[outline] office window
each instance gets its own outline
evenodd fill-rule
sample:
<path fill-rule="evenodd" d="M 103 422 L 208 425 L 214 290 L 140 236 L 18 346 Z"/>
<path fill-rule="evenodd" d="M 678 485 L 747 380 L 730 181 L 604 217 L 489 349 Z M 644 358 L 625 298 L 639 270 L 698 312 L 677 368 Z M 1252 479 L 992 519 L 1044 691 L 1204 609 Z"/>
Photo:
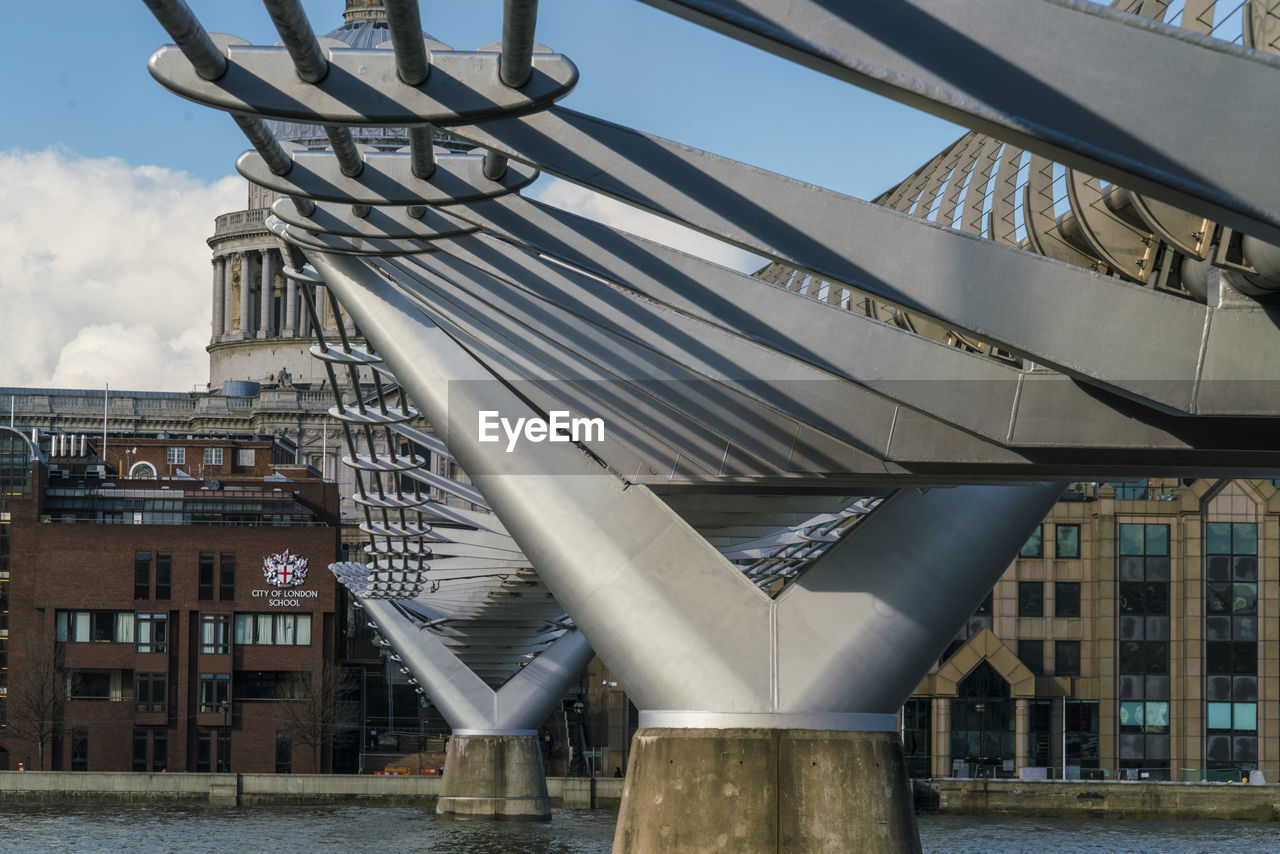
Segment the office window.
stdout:
<path fill-rule="evenodd" d="M 255 613 L 237 613 L 235 617 L 235 631 L 234 640 L 237 645 L 311 645 L 311 636 L 312 616 L 307 614 Z"/>
<path fill-rule="evenodd" d="M 1034 676 L 1044 676 L 1044 663 L 1043 640 L 1017 640 L 1017 655 L 1020 661 L 1027 666 Z"/>
<path fill-rule="evenodd" d="M 1044 595 L 1044 589 L 1043 582 L 1035 581 L 1019 581 L 1018 586 L 1018 617 L 1040 617 L 1044 615 L 1043 599 Z"/>
<path fill-rule="evenodd" d="M 123 690 L 124 670 L 76 669 L 68 672 L 66 677 L 68 700 L 96 700 L 119 701 L 125 699 Z"/>
<path fill-rule="evenodd" d="M 134 600 L 145 600 L 149 598 L 151 569 L 151 554 L 146 552 L 136 552 L 135 557 L 134 580 Z"/>
<path fill-rule="evenodd" d="M 204 448 L 204 464 L 207 466 L 220 466 L 223 461 L 223 448 Z"/>
<path fill-rule="evenodd" d="M 135 699 L 137 711 L 142 712 L 164 712 L 167 706 L 167 682 L 165 673 L 136 673 L 135 678 Z"/>
<path fill-rule="evenodd" d="M 72 729 L 71 746 L 71 771 L 88 771 L 88 728 L 78 727 Z"/>
<path fill-rule="evenodd" d="M 1062 676 L 1077 676 L 1081 674 L 1080 663 L 1080 642 L 1072 640 L 1055 641 L 1055 675 Z"/>
<path fill-rule="evenodd" d="M 135 772 L 147 772 L 148 732 L 146 729 L 138 728 L 134 728 L 133 737 L 133 753 L 132 770 Z"/>
<path fill-rule="evenodd" d="M 214 554 L 201 552 L 198 559 L 198 599 L 207 601 L 214 599 Z"/>
<path fill-rule="evenodd" d="M 1055 617 L 1081 617 L 1080 603 L 1081 587 L 1079 582 L 1055 582 Z"/>
<path fill-rule="evenodd" d="M 199 728 L 197 732 L 196 745 L 196 772 L 229 772 L 231 768 L 230 758 L 231 746 L 230 742 L 231 730 L 223 728 Z"/>
<path fill-rule="evenodd" d="M 1022 547 L 1019 553 L 1019 557 L 1026 558 L 1041 558 L 1044 556 L 1043 545 L 1043 525 L 1039 525 L 1035 530 L 1029 539 Z"/>
<path fill-rule="evenodd" d="M 156 556 L 155 579 L 155 599 L 160 600 L 169 600 L 171 595 L 172 563 L 171 552 L 158 552 Z"/>
<path fill-rule="evenodd" d="M 152 761 L 151 770 L 154 772 L 160 772 L 167 771 L 167 731 L 163 729 L 158 729 L 153 732 L 152 753 Z"/>
<path fill-rule="evenodd" d="M 168 619 L 167 614 L 145 614 L 141 613 L 136 615 L 136 633 L 137 641 L 136 652 L 141 653 L 162 653 L 167 651 Z"/>
<path fill-rule="evenodd" d="M 185 464 L 185 448 L 181 447 L 168 447 L 166 453 L 166 463 L 173 465 L 181 465 Z"/>
<path fill-rule="evenodd" d="M 229 674 L 218 674 L 202 673 L 200 677 L 200 712 L 205 713 L 228 712 L 230 701 L 230 681 Z"/>
<path fill-rule="evenodd" d="M 239 467 L 253 467 L 255 464 L 255 449 L 239 449 L 235 451 L 236 457 L 236 465 Z"/>
<path fill-rule="evenodd" d="M 1171 572 L 1168 524 L 1122 523 L 1118 525 L 1119 548 L 1117 594 L 1119 617 L 1119 637 L 1116 650 L 1120 700 L 1120 727 L 1118 764 L 1121 769 L 1155 780 L 1169 779 L 1170 672 L 1169 663 L 1170 617 L 1170 580 Z"/>
<path fill-rule="evenodd" d="M 230 615 L 224 614 L 203 614 L 201 618 L 200 630 L 201 644 L 201 653 L 224 655 L 230 653 Z"/>
<path fill-rule="evenodd" d="M 1209 780 L 1239 779 L 1242 774 L 1257 767 L 1258 753 L 1257 703 L 1259 699 L 1258 678 L 1258 527 L 1256 523 L 1210 522 L 1205 524 L 1205 709 L 1206 725 L 1205 754 Z"/>
<path fill-rule="evenodd" d="M 134 731 L 133 756 L 133 771 L 138 772 L 159 772 L 167 770 L 167 731 L 163 729 L 156 729 L 137 727 Z M 148 744 L 149 740 L 151 745 L 150 762 L 148 762 Z"/>
<path fill-rule="evenodd" d="M 134 614 L 130 612 L 100 611 L 60 611 L 55 614 L 55 637 L 58 642 L 85 643 L 134 643 Z"/>
<path fill-rule="evenodd" d="M 276 732 L 276 773 L 288 774 L 292 772 L 292 741 L 291 732 L 282 730 Z"/>
<path fill-rule="evenodd" d="M 219 599 L 223 601 L 235 600 L 235 572 L 236 562 L 235 553 L 220 553 L 219 570 Z"/>
<path fill-rule="evenodd" d="M 1055 529 L 1055 557 L 1059 559 L 1078 559 L 1080 555 L 1080 526 L 1076 524 L 1056 524 Z"/>

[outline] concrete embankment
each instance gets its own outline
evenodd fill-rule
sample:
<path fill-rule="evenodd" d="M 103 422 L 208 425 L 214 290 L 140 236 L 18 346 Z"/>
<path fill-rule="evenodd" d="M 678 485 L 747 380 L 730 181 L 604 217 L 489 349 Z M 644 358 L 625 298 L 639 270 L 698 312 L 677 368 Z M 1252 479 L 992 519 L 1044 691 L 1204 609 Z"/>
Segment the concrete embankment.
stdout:
<path fill-rule="evenodd" d="M 1272 821 L 1280 820 L 1280 785 L 1216 784 L 1133 782 L 1045 781 L 969 779 L 914 780 L 917 811 L 959 815 L 992 815 L 1137 819 L 1218 819 Z"/>
<path fill-rule="evenodd" d="M 434 807 L 444 779 L 438 776 L 316 775 L 204 773 L 46 772 L 0 772 L 0 802 L 155 802 L 248 805 L 349 803 Z M 547 778 L 547 788 L 552 807 L 617 809 L 621 798 L 624 779 Z"/>

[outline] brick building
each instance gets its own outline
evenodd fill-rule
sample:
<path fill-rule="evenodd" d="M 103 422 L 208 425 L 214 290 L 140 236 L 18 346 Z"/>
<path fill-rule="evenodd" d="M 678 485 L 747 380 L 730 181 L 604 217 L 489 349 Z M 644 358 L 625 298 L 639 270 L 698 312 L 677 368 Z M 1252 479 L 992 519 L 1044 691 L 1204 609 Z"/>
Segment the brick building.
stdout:
<path fill-rule="evenodd" d="M 270 440 L 135 440 L 122 449 L 134 474 L 159 474 L 163 479 L 104 478 L 80 463 L 97 457 L 86 441 L 50 437 L 41 442 L 48 454 L 17 432 L 0 427 L 0 570 L 7 613 L 4 754 L 10 768 L 40 762 L 41 723 L 48 732 L 42 767 L 69 770 L 311 772 L 313 733 L 305 711 L 335 668 L 341 628 L 337 586 L 326 566 L 339 556 L 338 491 L 306 466 L 287 464 L 293 454 Z M 332 744 L 322 745 L 318 770 L 329 770 Z M 202 479 L 176 478 L 172 469 L 194 467 Z"/>

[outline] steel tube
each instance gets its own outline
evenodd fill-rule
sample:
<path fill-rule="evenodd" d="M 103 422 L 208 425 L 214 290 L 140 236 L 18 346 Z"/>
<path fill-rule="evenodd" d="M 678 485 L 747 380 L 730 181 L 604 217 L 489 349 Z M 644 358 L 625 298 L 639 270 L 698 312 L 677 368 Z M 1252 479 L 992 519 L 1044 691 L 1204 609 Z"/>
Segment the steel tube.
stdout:
<path fill-rule="evenodd" d="M 224 75 L 228 62 L 184 0 L 143 0 L 154 16 L 195 68 L 201 77 L 207 80 L 216 80 Z"/>
<path fill-rule="evenodd" d="M 343 126 L 325 125 L 324 129 L 343 174 L 349 177 L 356 177 L 362 172 L 364 164 L 356 145 L 350 128 Z"/>
<path fill-rule="evenodd" d="M 518 88 L 526 83 L 530 77 L 537 15 L 537 0 L 504 0 L 504 14 L 500 72 L 500 77 L 503 83 L 513 88 Z"/>
<path fill-rule="evenodd" d="M 293 161 L 261 119 L 239 113 L 231 113 L 232 117 L 245 135 L 264 160 L 273 174 L 284 176 L 292 169 Z"/>
<path fill-rule="evenodd" d="M 426 80 L 430 67 L 422 32 L 418 0 L 384 0 L 384 7 L 397 62 L 397 70 L 401 79 L 410 86 L 418 86 Z"/>
<path fill-rule="evenodd" d="M 318 83 L 327 76 L 329 63 L 322 50 L 299 0 L 264 0 L 264 4 L 283 43 L 293 60 L 300 78 L 310 83 Z"/>
<path fill-rule="evenodd" d="M 505 174 L 508 162 L 508 156 L 492 151 L 486 153 L 483 166 L 483 172 L 485 176 L 491 180 L 498 180 Z"/>
<path fill-rule="evenodd" d="M 435 170 L 435 161 L 430 126 L 418 126 L 409 128 L 410 150 L 412 161 L 411 169 L 414 175 L 422 179 L 430 178 Z"/>

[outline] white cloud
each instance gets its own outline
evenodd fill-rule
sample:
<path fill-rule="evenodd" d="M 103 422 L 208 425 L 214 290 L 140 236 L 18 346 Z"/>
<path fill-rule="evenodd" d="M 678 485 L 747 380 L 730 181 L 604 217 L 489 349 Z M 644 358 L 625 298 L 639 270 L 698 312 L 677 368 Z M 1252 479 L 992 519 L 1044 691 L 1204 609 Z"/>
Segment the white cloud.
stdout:
<path fill-rule="evenodd" d="M 207 381 L 211 283 L 210 253 L 206 242 L 217 214 L 245 207 L 243 179 L 229 177 L 209 185 L 183 172 L 148 166 L 132 166 L 116 158 L 88 159 L 61 150 L 0 152 L 0 338 L 5 350 L 0 385 L 98 388 L 107 383 L 117 390 L 188 390 Z"/>
<path fill-rule="evenodd" d="M 535 195 L 539 201 L 606 224 L 618 229 L 668 246 L 744 273 L 752 273 L 766 263 L 764 259 L 737 247 L 582 187 L 559 179 L 544 178 L 539 181 Z"/>

